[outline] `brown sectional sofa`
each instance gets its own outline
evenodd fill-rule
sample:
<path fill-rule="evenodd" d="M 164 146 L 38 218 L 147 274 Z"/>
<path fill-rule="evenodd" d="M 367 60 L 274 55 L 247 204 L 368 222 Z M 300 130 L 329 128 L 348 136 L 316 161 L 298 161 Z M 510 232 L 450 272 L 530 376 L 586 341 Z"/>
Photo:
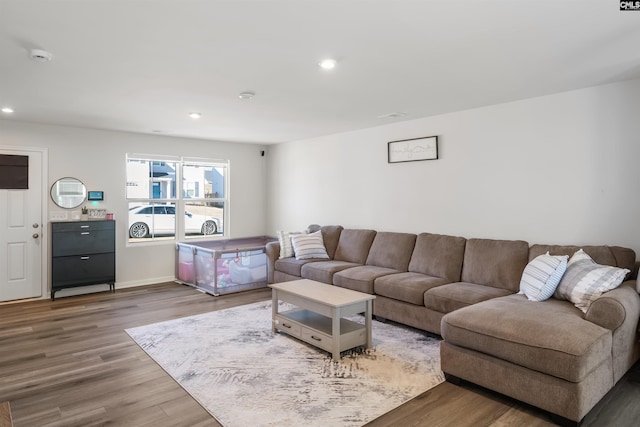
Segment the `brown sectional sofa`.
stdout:
<path fill-rule="evenodd" d="M 640 357 L 640 297 L 636 288 L 637 266 L 635 252 L 629 248 L 602 246 L 574 246 L 530 245 L 523 241 L 474 239 L 425 233 L 419 234 L 397 233 L 327 226 L 320 228 L 330 260 L 297 260 L 293 258 L 279 259 L 279 242 L 272 242 L 267 245 L 269 283 L 305 278 L 377 295 L 373 307 L 374 315 L 441 335 L 441 367 L 449 378 L 461 378 L 513 397 L 574 422 L 579 422 Z M 581 247 L 596 263 L 630 269 L 632 273 L 620 287 L 604 294 L 593 303 L 586 314 L 569 302 L 552 298 L 543 302 L 531 302 L 523 295 L 517 295 L 522 274 L 528 262 L 540 254 L 571 255 Z"/>

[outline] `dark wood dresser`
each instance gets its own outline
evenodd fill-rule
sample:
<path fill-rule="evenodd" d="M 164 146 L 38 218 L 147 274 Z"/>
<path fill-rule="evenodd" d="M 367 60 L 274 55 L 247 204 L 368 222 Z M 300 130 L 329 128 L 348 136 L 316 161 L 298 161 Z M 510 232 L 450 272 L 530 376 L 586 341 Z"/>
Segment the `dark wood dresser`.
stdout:
<path fill-rule="evenodd" d="M 59 222 L 51 222 L 52 238 L 51 291 L 51 299 L 55 300 L 55 293 L 59 290 L 65 288 L 102 284 L 108 284 L 111 290 L 115 292 L 115 220 L 91 220 L 89 221 Z"/>

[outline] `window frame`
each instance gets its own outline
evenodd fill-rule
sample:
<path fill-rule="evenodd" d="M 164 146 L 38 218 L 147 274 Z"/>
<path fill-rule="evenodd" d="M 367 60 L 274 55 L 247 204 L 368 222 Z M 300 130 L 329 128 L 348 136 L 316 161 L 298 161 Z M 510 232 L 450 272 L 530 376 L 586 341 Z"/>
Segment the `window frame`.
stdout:
<path fill-rule="evenodd" d="M 127 153 L 125 160 L 126 183 L 125 188 L 125 200 L 128 212 L 132 209 L 132 205 L 163 205 L 174 204 L 176 212 L 188 212 L 188 203 L 214 203 L 222 205 L 222 218 L 219 218 L 218 227 L 222 226 L 222 232 L 209 235 L 186 235 L 185 215 L 175 215 L 175 231 L 173 235 L 159 237 L 154 235 L 144 238 L 132 238 L 129 234 L 130 225 L 128 214 L 126 230 L 127 245 L 136 246 L 154 244 L 174 244 L 178 241 L 185 241 L 197 239 L 213 240 L 227 238 L 229 228 L 229 192 L 230 160 L 151 155 L 145 154 Z M 129 197 L 129 191 L 130 183 L 134 182 L 129 175 L 129 161 L 140 161 L 150 163 L 161 162 L 175 164 L 175 182 L 173 196 L 158 198 L 153 198 L 152 186 L 154 177 L 149 176 L 149 191 L 147 197 Z M 210 198 L 202 197 L 194 198 L 185 194 L 184 171 L 185 166 L 197 166 L 210 167 L 223 170 L 222 176 L 223 180 L 223 197 Z"/>

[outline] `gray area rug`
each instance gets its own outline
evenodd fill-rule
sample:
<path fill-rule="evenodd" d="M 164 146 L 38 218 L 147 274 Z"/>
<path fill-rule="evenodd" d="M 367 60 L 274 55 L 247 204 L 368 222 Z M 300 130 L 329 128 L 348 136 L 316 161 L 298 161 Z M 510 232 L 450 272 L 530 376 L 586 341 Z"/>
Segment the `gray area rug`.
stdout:
<path fill-rule="evenodd" d="M 373 321 L 374 348 L 367 350 L 360 348 L 342 353 L 342 361 L 334 362 L 329 354 L 283 334 L 274 334 L 271 329 L 271 302 L 262 302 L 126 330 L 136 343 L 225 427 L 269 426 L 361 426 L 442 382 L 444 378 L 440 368 L 438 340 L 411 328 Z M 361 315 L 349 319 L 363 323 Z"/>

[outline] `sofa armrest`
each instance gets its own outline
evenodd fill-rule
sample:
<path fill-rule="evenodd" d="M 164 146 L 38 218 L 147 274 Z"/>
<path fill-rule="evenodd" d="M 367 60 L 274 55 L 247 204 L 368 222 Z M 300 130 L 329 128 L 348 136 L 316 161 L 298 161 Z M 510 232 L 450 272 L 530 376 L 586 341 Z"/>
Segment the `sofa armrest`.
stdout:
<path fill-rule="evenodd" d="M 640 295 L 636 292 L 636 280 L 627 280 L 619 287 L 602 295 L 592 303 L 586 315 L 585 319 L 612 331 L 612 347 L 611 351 L 614 383 L 618 381 L 638 359 L 640 348 L 638 326 L 640 314 Z"/>
<path fill-rule="evenodd" d="M 595 300 L 590 306 L 585 316 L 585 319 L 600 326 L 613 331 L 617 329 L 627 320 L 633 320 L 637 322 L 638 315 L 640 312 L 640 297 L 636 291 L 636 280 L 628 280 L 615 289 L 605 293 Z M 628 316 L 635 316 L 635 319 L 627 319 Z"/>
<path fill-rule="evenodd" d="M 278 241 L 273 241 L 267 243 L 265 247 L 265 252 L 267 259 L 267 280 L 269 284 L 275 283 L 274 282 L 275 260 L 279 259 L 280 249 L 280 245 Z"/>

